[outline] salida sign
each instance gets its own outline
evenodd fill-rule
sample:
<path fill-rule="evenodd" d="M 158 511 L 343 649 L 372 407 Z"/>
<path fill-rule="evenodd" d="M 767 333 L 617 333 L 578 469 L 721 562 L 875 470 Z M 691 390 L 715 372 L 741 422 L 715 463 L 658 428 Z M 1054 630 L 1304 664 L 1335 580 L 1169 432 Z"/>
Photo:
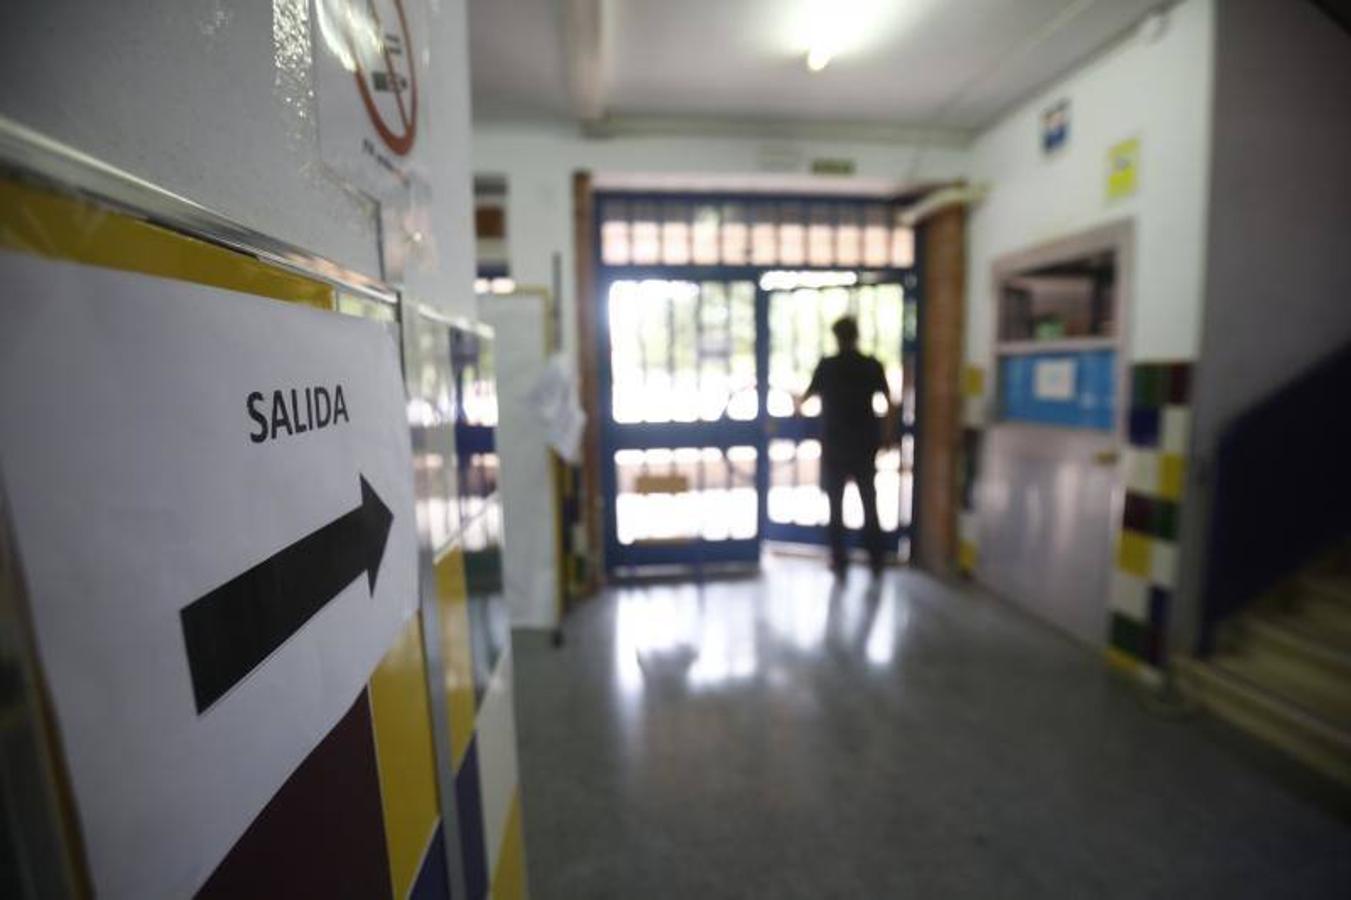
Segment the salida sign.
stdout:
<path fill-rule="evenodd" d="M 8 290 L 0 321 L 0 469 L 12 532 L 21 553 L 39 657 L 49 690 L 94 888 L 99 897 L 191 896 L 286 779 L 341 718 L 417 605 L 417 580 L 412 457 L 397 345 L 379 324 L 215 288 L 0 251 L 0 276 Z"/>
<path fill-rule="evenodd" d="M 419 127 L 419 67 L 423 64 L 419 0 L 382 0 L 317 0 L 315 30 L 315 59 L 321 150 L 325 162 L 360 189 L 377 197 L 387 196 L 409 181 Z"/>

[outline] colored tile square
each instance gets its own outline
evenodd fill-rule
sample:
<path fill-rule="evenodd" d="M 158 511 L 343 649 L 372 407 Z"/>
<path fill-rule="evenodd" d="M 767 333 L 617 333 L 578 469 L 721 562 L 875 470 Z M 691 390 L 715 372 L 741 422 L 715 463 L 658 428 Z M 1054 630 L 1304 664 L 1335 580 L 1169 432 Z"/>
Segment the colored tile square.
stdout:
<path fill-rule="evenodd" d="M 986 415 L 986 402 L 983 396 L 976 395 L 965 397 L 963 403 L 963 424 L 970 428 L 980 428 L 984 426 Z"/>
<path fill-rule="evenodd" d="M 1145 579 L 1119 571 L 1112 572 L 1111 609 L 1136 621 L 1146 621 L 1148 614 L 1149 586 Z"/>
<path fill-rule="evenodd" d="M 440 644 L 453 762 L 458 767 L 468 747 L 473 733 L 476 706 L 470 623 L 462 553 L 458 547 L 452 547 L 436 562 L 437 602 L 438 625 L 441 633 Z"/>
<path fill-rule="evenodd" d="M 1171 589 L 1175 587 L 1177 572 L 1177 545 L 1169 541 L 1159 540 L 1152 540 L 1151 545 L 1150 572 L 1150 580 L 1153 585 Z"/>
<path fill-rule="evenodd" d="M 1167 618 L 1172 591 L 1156 586 L 1151 586 L 1149 590 L 1148 603 L 1148 624 L 1151 630 L 1166 630 Z"/>
<path fill-rule="evenodd" d="M 1132 407 L 1144 409 L 1156 409 L 1162 406 L 1166 391 L 1163 372 L 1157 364 L 1147 363 L 1134 365 L 1132 376 Z"/>
<path fill-rule="evenodd" d="M 1128 529 L 1143 533 L 1153 533 L 1154 527 L 1154 502 L 1152 497 L 1132 491 L 1128 491 L 1125 498 L 1123 514 L 1123 526 Z"/>
<path fill-rule="evenodd" d="M 1150 592 L 1149 627 L 1146 634 L 1145 658 L 1153 665 L 1160 668 L 1163 664 L 1166 656 L 1167 619 L 1171 592 L 1154 586 Z"/>
<path fill-rule="evenodd" d="M 513 795 L 510 805 L 509 815 L 493 876 L 491 891 L 492 900 L 524 900 L 528 895 L 526 884 L 526 872 L 519 798 L 518 792 Z"/>
<path fill-rule="evenodd" d="M 1175 454 L 1161 454 L 1159 461 L 1158 494 L 1163 498 L 1174 501 L 1181 501 L 1185 484 L 1185 457 Z"/>
<path fill-rule="evenodd" d="M 1126 468 L 1126 485 L 1129 490 L 1146 496 L 1156 496 L 1158 491 L 1159 455 L 1156 451 L 1130 447 L 1126 447 L 1123 454 Z"/>
<path fill-rule="evenodd" d="M 1128 431 L 1130 444 L 1139 447 L 1154 448 L 1158 446 L 1160 435 L 1161 421 L 1161 411 L 1158 407 L 1151 408 L 1136 406 L 1130 410 Z"/>
<path fill-rule="evenodd" d="M 1161 540 L 1177 542 L 1178 538 L 1178 504 L 1173 501 L 1161 499 L 1155 499 L 1153 503 L 1153 521 L 1150 530 L 1153 535 Z"/>
<path fill-rule="evenodd" d="M 413 886 L 408 895 L 409 900 L 448 900 L 450 892 L 443 824 L 439 824 L 425 853 L 419 873 Z"/>
<path fill-rule="evenodd" d="M 1179 362 L 1168 365 L 1168 389 L 1165 402 L 1177 405 L 1187 405 L 1190 400 L 1190 395 L 1192 364 L 1188 362 Z"/>
<path fill-rule="evenodd" d="M 353 897 L 390 897 L 391 882 L 371 714 L 367 693 L 364 689 L 350 708 L 277 790 L 193 896 L 198 898 Z"/>
<path fill-rule="evenodd" d="M 976 563 L 977 554 L 976 545 L 969 541 L 963 540 L 959 542 L 958 562 L 959 568 L 964 572 L 969 574 L 974 571 Z"/>
<path fill-rule="evenodd" d="M 1174 405 L 1164 406 L 1162 415 L 1160 447 L 1163 452 L 1184 455 L 1188 452 L 1189 445 L 1191 412 L 1188 408 Z"/>
<path fill-rule="evenodd" d="M 983 367 L 967 365 L 964 370 L 963 377 L 963 385 L 964 393 L 969 397 L 979 397 L 983 395 L 985 390 L 984 383 L 984 371 Z"/>
<path fill-rule="evenodd" d="M 1151 571 L 1151 539 L 1146 535 L 1123 529 L 1118 542 L 1117 562 L 1118 568 L 1127 573 L 1148 579 Z"/>
<path fill-rule="evenodd" d="M 1148 646 L 1147 629 L 1144 624 L 1117 613 L 1111 615 L 1110 636 L 1110 646 L 1137 659 L 1144 659 Z"/>
<path fill-rule="evenodd" d="M 455 776 L 456 807 L 466 888 L 469 900 L 485 900 L 488 888 L 488 877 L 476 741 L 471 741 L 460 769 Z"/>
<path fill-rule="evenodd" d="M 371 677 L 369 686 L 389 862 L 394 897 L 406 897 L 418 873 L 429 840 L 439 817 L 432 729 L 420 616 L 412 616 Z"/>

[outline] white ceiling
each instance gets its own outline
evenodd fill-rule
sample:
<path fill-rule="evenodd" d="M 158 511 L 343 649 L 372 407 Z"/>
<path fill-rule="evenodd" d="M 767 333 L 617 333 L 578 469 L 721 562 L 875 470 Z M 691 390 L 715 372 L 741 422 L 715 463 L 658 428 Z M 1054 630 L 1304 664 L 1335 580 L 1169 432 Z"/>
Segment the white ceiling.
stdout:
<path fill-rule="evenodd" d="M 474 108 L 480 120 L 550 118 L 612 123 L 667 121 L 755 127 L 840 125 L 860 129 L 938 128 L 964 130 L 979 128 L 1140 21 L 1161 0 L 469 0 Z M 809 73 L 803 63 L 808 41 L 826 29 L 834 32 L 841 49 L 823 73 Z"/>

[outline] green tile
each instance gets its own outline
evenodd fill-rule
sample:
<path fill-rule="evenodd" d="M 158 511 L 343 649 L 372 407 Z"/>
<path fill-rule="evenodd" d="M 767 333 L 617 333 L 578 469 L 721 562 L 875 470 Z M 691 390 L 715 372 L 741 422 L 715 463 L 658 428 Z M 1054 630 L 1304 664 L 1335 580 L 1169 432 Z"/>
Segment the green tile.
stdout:
<path fill-rule="evenodd" d="M 1145 655 L 1147 644 L 1147 631 L 1146 626 L 1119 613 L 1113 613 L 1111 622 L 1110 643 L 1113 647 L 1136 658 L 1143 659 Z"/>
<path fill-rule="evenodd" d="M 1156 409 L 1163 405 L 1167 390 L 1166 369 L 1156 364 L 1138 364 L 1133 369 L 1133 407 L 1145 409 Z"/>
<path fill-rule="evenodd" d="M 1178 540 L 1178 503 L 1160 498 L 1154 498 L 1153 509 L 1152 533 L 1158 538 L 1174 542 Z"/>

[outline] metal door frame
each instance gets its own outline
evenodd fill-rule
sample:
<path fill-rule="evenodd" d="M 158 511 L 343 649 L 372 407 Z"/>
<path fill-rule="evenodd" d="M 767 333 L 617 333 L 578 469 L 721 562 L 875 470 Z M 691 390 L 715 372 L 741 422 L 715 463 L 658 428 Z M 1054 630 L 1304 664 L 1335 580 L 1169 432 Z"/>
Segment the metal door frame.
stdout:
<path fill-rule="evenodd" d="M 718 204 L 795 203 L 863 207 L 880 204 L 895 206 L 898 199 L 875 196 L 715 192 L 648 192 L 615 190 L 593 192 L 592 243 L 595 286 L 597 380 L 601 457 L 600 481 L 604 500 L 604 571 L 647 566 L 694 566 L 729 563 L 758 564 L 762 544 L 766 539 L 825 545 L 826 526 L 774 525 L 777 537 L 768 537 L 769 423 L 790 427 L 789 436 L 816 429 L 816 420 L 793 417 L 772 420 L 767 413 L 770 336 L 768 310 L 769 292 L 761 287 L 761 276 L 770 271 L 855 271 L 877 283 L 899 283 L 916 304 L 917 328 L 914 342 L 903 342 L 902 353 L 914 352 L 915 422 L 901 427 L 901 435 L 911 435 L 915 446 L 910 522 L 899 525 L 889 550 L 895 550 L 901 539 L 911 540 L 918 507 L 918 451 L 922 395 L 918 387 L 922 362 L 919 337 L 923 324 L 922 227 L 914 227 L 915 263 L 912 267 L 884 267 L 796 264 L 606 264 L 602 257 L 603 210 L 608 200 L 652 204 Z M 755 290 L 755 354 L 757 413 L 755 419 L 657 423 L 614 423 L 613 416 L 611 344 L 609 308 L 611 286 L 618 281 L 648 279 L 695 282 L 752 282 Z M 613 454 L 622 449 L 670 448 L 683 446 L 714 447 L 751 446 L 756 449 L 755 484 L 757 502 L 755 537 L 712 541 L 699 538 L 672 543 L 620 544 L 617 532 L 617 473 Z M 849 530 L 850 545 L 861 545 L 861 533 Z"/>

